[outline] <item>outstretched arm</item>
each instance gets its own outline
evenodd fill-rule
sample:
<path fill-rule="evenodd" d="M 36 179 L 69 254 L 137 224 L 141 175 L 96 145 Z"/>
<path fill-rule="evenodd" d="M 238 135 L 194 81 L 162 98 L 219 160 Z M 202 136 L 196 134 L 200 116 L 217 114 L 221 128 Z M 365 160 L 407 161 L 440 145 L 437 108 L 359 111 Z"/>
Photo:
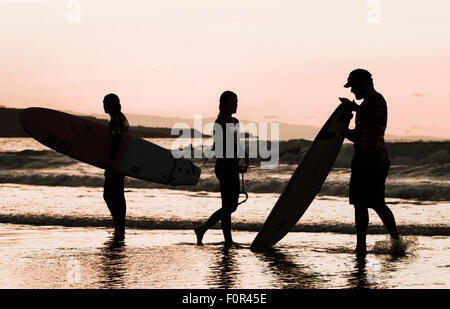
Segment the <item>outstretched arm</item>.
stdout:
<path fill-rule="evenodd" d="M 386 109 L 384 105 L 378 104 L 375 106 L 370 106 L 362 107 L 353 101 L 348 100 L 350 99 L 344 98 L 339 98 L 342 103 L 343 107 L 351 111 L 355 111 L 362 116 L 367 118 L 374 122 L 382 123 L 386 123 L 387 119 Z"/>

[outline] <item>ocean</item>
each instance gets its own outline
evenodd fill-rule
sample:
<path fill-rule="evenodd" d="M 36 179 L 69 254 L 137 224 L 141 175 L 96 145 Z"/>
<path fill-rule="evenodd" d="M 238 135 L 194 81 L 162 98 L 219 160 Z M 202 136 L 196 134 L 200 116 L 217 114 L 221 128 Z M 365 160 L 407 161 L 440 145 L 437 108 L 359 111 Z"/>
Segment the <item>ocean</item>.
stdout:
<path fill-rule="evenodd" d="M 369 253 L 365 261 L 357 260 L 353 252 L 356 242 L 353 207 L 348 204 L 347 192 L 350 173 L 351 145 L 345 145 L 320 193 L 293 230 L 268 253 L 258 254 L 250 251 L 249 246 L 296 167 L 308 143 L 304 141 L 289 141 L 280 143 L 280 165 L 272 170 L 261 170 L 256 161 L 245 176 L 245 185 L 250 197 L 232 216 L 233 236 L 239 245 L 227 249 L 223 247 L 220 225 L 206 233 L 203 246 L 196 246 L 193 229 L 221 206 L 218 182 L 214 175 L 214 160 L 210 160 L 202 169 L 201 178 L 197 186 L 172 187 L 127 178 L 125 195 L 127 202 L 127 234 L 124 242 L 114 242 L 111 235 L 112 221 L 102 196 L 104 176 L 102 170 L 64 156 L 49 149 L 30 138 L 0 138 L 0 288 L 274 288 L 450 288 L 450 156 L 448 143 L 393 143 L 389 145 L 392 164 L 386 187 L 387 204 L 393 211 L 401 234 L 405 236 L 410 246 L 405 257 L 392 256 L 387 249 L 387 234 L 379 218 L 371 209 L 368 242 Z M 148 139 L 159 145 L 170 149 L 173 139 Z M 196 159 L 199 166 L 204 160 Z"/>

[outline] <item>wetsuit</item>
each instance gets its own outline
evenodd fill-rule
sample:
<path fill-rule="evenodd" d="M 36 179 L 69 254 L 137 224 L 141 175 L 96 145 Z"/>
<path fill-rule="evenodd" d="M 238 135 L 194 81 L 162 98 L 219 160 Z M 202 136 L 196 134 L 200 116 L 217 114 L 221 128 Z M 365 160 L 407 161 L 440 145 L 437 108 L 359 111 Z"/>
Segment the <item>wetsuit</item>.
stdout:
<path fill-rule="evenodd" d="M 223 144 L 223 153 L 225 154 L 223 158 L 216 158 L 215 174 L 219 181 L 222 201 L 222 209 L 226 212 L 230 214 L 236 210 L 238 205 L 239 194 L 240 188 L 239 173 L 237 168 L 238 164 L 237 149 L 237 131 L 229 131 L 226 124 L 238 125 L 239 121 L 233 117 L 217 117 L 219 118 L 214 122 L 220 124 L 224 133 Z M 226 142 L 227 138 L 233 138 L 233 142 L 234 150 L 231 158 L 226 158 L 227 151 Z M 229 136 L 233 133 L 233 137 Z"/>
<path fill-rule="evenodd" d="M 220 220 L 224 237 L 226 243 L 232 243 L 231 226 L 231 214 L 237 209 L 240 189 L 239 175 L 237 167 L 238 162 L 237 153 L 237 133 L 229 130 L 226 125 L 227 123 L 235 125 L 238 125 L 238 120 L 230 116 L 219 116 L 215 122 L 215 123 L 221 125 L 223 134 L 218 139 L 218 133 L 214 131 L 216 157 L 215 174 L 219 181 L 221 194 L 222 207 L 211 215 L 202 227 L 204 233 Z M 231 138 L 233 139 L 234 149 L 231 158 L 227 158 L 226 143 L 227 138 Z M 216 141 L 222 142 L 223 154 L 218 153 Z M 231 137 L 230 134 L 235 135 Z"/>
<path fill-rule="evenodd" d="M 105 174 L 104 192 L 103 197 L 113 218 L 115 229 L 119 232 L 124 232 L 125 228 L 126 203 L 124 193 L 124 175 L 113 172 L 112 170 L 106 169 Z M 129 126 L 127 119 L 120 111 L 117 115 L 111 115 L 111 119 L 109 123 L 109 127 L 112 135 L 111 151 L 109 157 L 110 160 L 114 160 L 118 150 L 122 133 L 128 132 Z"/>
<path fill-rule="evenodd" d="M 347 131 L 346 137 L 354 142 L 355 153 L 351 165 L 351 177 L 349 191 L 350 204 L 361 205 L 372 208 L 380 207 L 385 205 L 385 183 L 389 170 L 390 162 L 385 144 L 384 137 L 387 121 L 387 107 L 386 102 L 382 95 L 374 90 L 367 94 L 356 113 L 355 125 L 355 129 Z"/>

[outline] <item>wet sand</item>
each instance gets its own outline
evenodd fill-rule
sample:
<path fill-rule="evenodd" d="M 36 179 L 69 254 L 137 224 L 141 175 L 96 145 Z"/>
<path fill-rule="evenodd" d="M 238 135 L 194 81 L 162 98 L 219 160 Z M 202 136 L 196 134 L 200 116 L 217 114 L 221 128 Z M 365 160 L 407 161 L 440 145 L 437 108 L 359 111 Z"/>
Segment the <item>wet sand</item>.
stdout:
<path fill-rule="evenodd" d="M 356 288 L 360 287 L 381 288 L 450 288 L 450 264 L 447 258 L 450 252 L 450 236 L 421 236 L 416 238 L 416 245 L 403 257 L 377 252 L 370 249 L 376 241 L 386 240 L 384 235 L 368 235 L 369 253 L 365 260 L 358 261 L 353 253 L 354 235 L 326 233 L 291 233 L 270 253 L 253 253 L 248 249 L 256 233 L 236 230 L 233 237 L 240 245 L 229 248 L 223 247 L 221 230 L 211 230 L 205 235 L 205 246 L 196 246 L 193 232 L 189 230 L 129 230 L 123 242 L 114 241 L 109 229 L 84 227 L 74 228 L 55 226 L 35 226 L 8 224 L 0 224 L 0 288 L 141 288 L 150 289 L 183 288 L 294 288 Z"/>

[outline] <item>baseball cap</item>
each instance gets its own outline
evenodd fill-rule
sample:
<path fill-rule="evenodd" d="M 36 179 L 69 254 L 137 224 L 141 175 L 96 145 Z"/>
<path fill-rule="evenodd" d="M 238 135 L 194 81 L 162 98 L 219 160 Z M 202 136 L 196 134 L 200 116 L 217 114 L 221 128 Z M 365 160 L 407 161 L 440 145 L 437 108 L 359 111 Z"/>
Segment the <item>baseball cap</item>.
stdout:
<path fill-rule="evenodd" d="M 343 86 L 346 88 L 347 88 L 351 87 L 352 83 L 359 80 L 371 80 L 372 75 L 371 74 L 371 73 L 366 70 L 358 68 L 358 69 L 353 70 L 349 75 L 347 81 L 347 83 Z"/>

